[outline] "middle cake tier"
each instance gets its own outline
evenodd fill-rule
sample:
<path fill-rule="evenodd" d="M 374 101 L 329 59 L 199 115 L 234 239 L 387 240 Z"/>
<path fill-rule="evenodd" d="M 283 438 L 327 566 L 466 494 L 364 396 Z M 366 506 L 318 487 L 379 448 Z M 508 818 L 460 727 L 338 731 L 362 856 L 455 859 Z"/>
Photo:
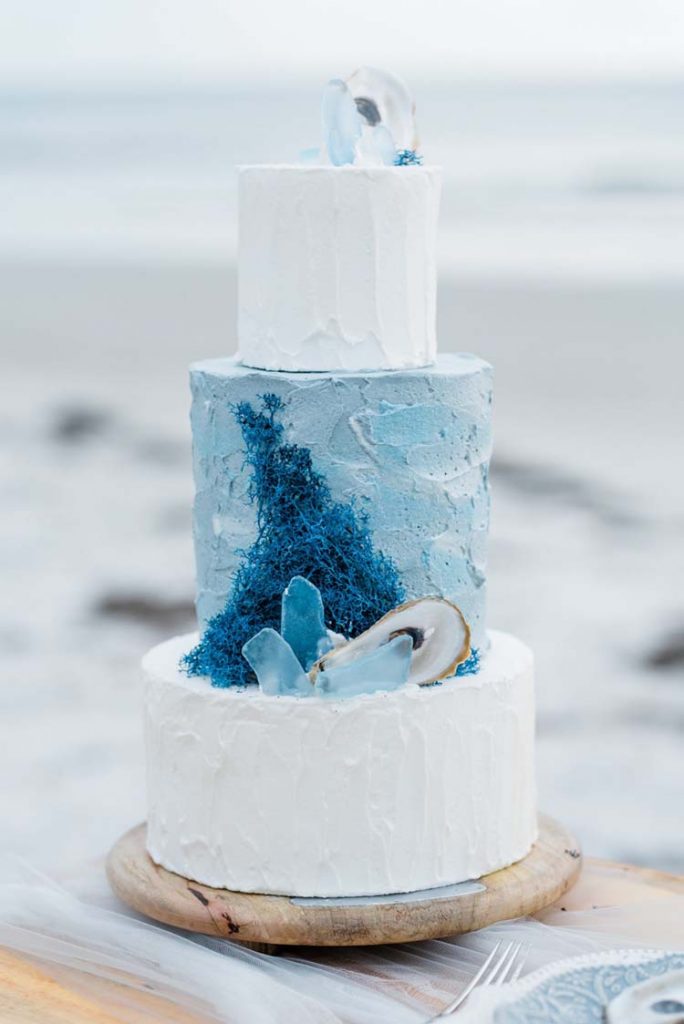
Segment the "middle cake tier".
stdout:
<path fill-rule="evenodd" d="M 468 353 L 440 356 L 433 366 L 418 370 L 348 373 L 291 373 L 250 369 L 231 359 L 207 360 L 191 366 L 193 452 L 196 490 L 194 529 L 197 570 L 197 605 L 200 628 L 224 608 L 238 573 L 264 554 L 260 539 L 286 503 L 289 520 L 283 532 L 283 544 L 303 546 L 314 566 L 319 542 L 322 559 L 344 558 L 343 545 L 325 535 L 329 527 L 339 535 L 353 523 L 365 537 L 364 558 L 395 578 L 405 601 L 435 594 L 459 605 L 471 629 L 473 649 L 485 648 L 486 550 L 489 513 L 488 469 L 491 450 L 491 366 Z M 305 466 L 317 489 L 316 522 L 298 520 L 296 508 L 308 508 L 304 496 L 291 493 L 307 477 L 292 472 Z"/>

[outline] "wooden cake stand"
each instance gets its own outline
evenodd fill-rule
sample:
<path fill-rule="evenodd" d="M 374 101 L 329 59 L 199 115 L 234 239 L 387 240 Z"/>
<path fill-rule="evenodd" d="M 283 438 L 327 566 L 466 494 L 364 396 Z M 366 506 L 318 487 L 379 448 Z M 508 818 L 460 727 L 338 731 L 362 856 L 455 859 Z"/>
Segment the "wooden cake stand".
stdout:
<path fill-rule="evenodd" d="M 107 876 L 116 895 L 137 911 L 167 925 L 236 941 L 267 952 L 275 952 L 278 946 L 351 946 L 396 943 L 449 936 L 482 928 L 499 921 L 532 914 L 554 902 L 576 882 L 583 860 L 576 840 L 565 828 L 546 816 L 539 817 L 539 837 L 528 856 L 516 864 L 472 882 L 402 895 L 332 899 L 313 899 L 243 893 L 208 887 L 157 866 L 145 849 L 146 824 L 141 824 L 124 835 L 113 848 L 107 862 Z"/>

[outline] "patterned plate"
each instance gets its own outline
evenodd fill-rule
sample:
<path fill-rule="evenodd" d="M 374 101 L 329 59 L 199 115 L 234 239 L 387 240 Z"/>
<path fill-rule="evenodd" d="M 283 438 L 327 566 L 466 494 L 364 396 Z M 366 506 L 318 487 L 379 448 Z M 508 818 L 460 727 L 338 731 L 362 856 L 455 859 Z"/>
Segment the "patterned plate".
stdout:
<path fill-rule="evenodd" d="M 654 950 L 624 950 L 572 958 L 534 972 L 515 986 L 517 992 L 493 1009 L 491 1020 L 497 1024 L 603 1024 L 606 1020 L 606 1008 L 626 989 L 667 973 L 684 969 L 684 953 L 670 953 Z M 667 1001 L 660 996 L 661 1006 L 655 1016 L 648 1006 L 644 1006 L 644 1015 L 634 1019 L 634 1024 L 658 1020 L 665 1024 L 679 1024 L 683 1018 L 674 1001 L 670 1001 L 670 1012 L 663 1012 L 667 1007 Z"/>

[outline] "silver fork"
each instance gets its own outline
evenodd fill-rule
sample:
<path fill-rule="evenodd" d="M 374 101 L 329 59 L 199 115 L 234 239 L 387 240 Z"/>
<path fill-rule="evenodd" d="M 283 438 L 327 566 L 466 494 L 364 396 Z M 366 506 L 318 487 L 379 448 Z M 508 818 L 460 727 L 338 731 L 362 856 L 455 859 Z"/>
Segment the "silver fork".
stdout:
<path fill-rule="evenodd" d="M 428 1020 L 425 1024 L 433 1024 L 443 1020 L 459 1009 L 477 986 L 497 986 L 507 983 L 511 983 L 517 980 L 523 968 L 526 959 L 527 949 L 523 950 L 523 942 L 510 941 L 499 954 L 503 939 L 499 940 L 466 988 L 449 1004 L 439 1013 Z"/>

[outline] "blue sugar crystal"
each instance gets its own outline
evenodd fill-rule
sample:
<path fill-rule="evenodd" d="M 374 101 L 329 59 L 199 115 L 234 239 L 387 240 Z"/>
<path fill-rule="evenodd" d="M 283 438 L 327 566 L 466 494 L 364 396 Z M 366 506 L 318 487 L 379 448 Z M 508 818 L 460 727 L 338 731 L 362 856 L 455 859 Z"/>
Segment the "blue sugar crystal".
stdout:
<path fill-rule="evenodd" d="M 242 653 L 256 675 L 261 690 L 268 695 L 308 696 L 312 695 L 312 685 L 289 644 L 274 629 L 264 628 L 243 645 Z"/>
<path fill-rule="evenodd" d="M 393 138 L 388 129 L 383 125 L 378 125 L 372 129 L 371 140 L 375 153 L 385 166 L 391 166 L 395 163 L 396 157 L 396 152 Z"/>
<path fill-rule="evenodd" d="M 329 82 L 323 94 L 322 111 L 324 138 L 330 161 L 336 166 L 354 163 L 356 144 L 362 133 L 362 120 L 352 96 L 344 82 L 338 79 Z"/>
<path fill-rule="evenodd" d="M 290 646 L 302 667 L 308 671 L 317 659 L 331 649 L 332 645 L 325 626 L 323 602 L 318 588 L 301 576 L 295 576 L 283 593 L 281 609 L 281 635 Z"/>
<path fill-rule="evenodd" d="M 338 699 L 351 697 L 366 693 L 394 690 L 404 685 L 408 680 L 413 644 L 411 637 L 404 634 L 397 637 L 366 655 L 362 655 L 351 663 L 338 667 L 332 666 L 318 675 L 314 689 L 322 697 Z"/>

